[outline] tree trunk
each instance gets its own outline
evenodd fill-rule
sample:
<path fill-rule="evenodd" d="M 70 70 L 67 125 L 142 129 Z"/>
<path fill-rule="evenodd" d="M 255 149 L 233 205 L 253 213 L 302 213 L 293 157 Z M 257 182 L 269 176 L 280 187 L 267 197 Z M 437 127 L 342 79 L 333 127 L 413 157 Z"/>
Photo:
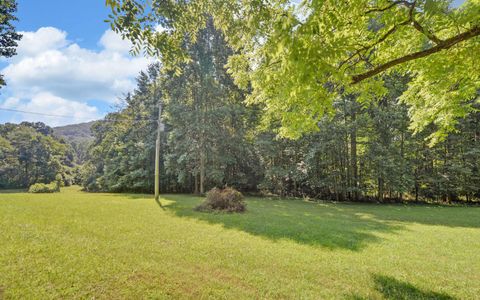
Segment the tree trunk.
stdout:
<path fill-rule="evenodd" d="M 405 165 L 404 154 L 404 134 L 405 133 L 401 132 L 401 138 L 400 151 L 400 155 L 402 160 L 401 167 L 402 167 L 400 175 L 401 175 L 402 180 L 403 182 L 404 163 Z M 402 201 L 403 199 L 403 195 L 402 191 L 399 191 L 399 200 Z M 401 188 L 403 188 L 402 186 Z"/>
<path fill-rule="evenodd" d="M 199 193 L 199 185 L 198 174 L 197 172 L 194 176 L 194 193 L 198 195 Z"/>
<path fill-rule="evenodd" d="M 357 155 L 357 139 L 356 116 L 356 103 L 352 103 L 351 122 L 352 122 L 351 127 L 350 141 L 351 145 L 350 144 L 351 156 L 351 163 L 353 190 L 353 197 L 355 201 L 359 201 L 359 192 L 358 188 L 359 184 L 358 176 Z"/>
<path fill-rule="evenodd" d="M 384 187 L 384 181 L 383 177 L 379 177 L 378 180 L 378 201 L 383 201 Z"/>
<path fill-rule="evenodd" d="M 28 189 L 30 182 L 29 173 L 28 164 L 26 161 L 25 166 L 25 184 Z"/>
<path fill-rule="evenodd" d="M 419 185 L 417 180 L 415 180 L 415 201 L 418 202 L 419 194 Z"/>
<path fill-rule="evenodd" d="M 204 186 L 205 182 L 205 154 L 204 149 L 201 149 L 200 156 L 200 194 L 202 194 L 202 196 L 205 192 Z"/>
<path fill-rule="evenodd" d="M 344 129 L 345 131 L 343 145 L 344 151 L 343 155 L 344 167 L 343 169 L 345 173 L 343 193 L 343 200 L 351 200 L 351 189 L 352 185 L 351 180 L 351 176 L 349 150 L 349 139 L 348 120 L 347 118 L 348 114 L 347 99 L 351 97 L 344 97 L 343 103 L 344 105 Z"/>

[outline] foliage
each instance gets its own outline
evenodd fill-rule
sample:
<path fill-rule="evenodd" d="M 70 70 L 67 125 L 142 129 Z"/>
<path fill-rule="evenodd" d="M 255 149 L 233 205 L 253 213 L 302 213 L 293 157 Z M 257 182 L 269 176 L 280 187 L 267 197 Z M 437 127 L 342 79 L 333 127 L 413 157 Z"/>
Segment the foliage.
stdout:
<path fill-rule="evenodd" d="M 246 208 L 246 204 L 244 201 L 243 195 L 238 191 L 229 187 L 227 187 L 222 189 L 218 188 L 214 188 L 207 192 L 205 201 L 194 209 L 201 211 L 213 211 L 230 212 L 228 213 L 237 212 L 245 212 Z"/>
<path fill-rule="evenodd" d="M 224 68 L 231 51 L 226 45 L 221 34 L 211 25 L 199 34 L 198 43 L 185 45 L 195 60 L 182 67 L 184 71 L 181 76 L 176 76 L 170 72 L 160 74 L 159 65 L 153 65 L 138 76 L 136 89 L 124 99 L 124 107 L 117 112 L 109 114 L 103 122 L 98 122 L 92 126 L 94 139 L 84 173 L 84 186 L 91 191 L 116 191 L 152 192 L 153 188 L 155 138 L 157 129 L 158 105 L 162 105 L 163 111 L 162 120 L 165 124 L 165 130 L 161 135 L 161 173 L 160 186 L 162 191 L 203 193 L 211 187 L 228 185 L 243 189 L 255 189 L 258 178 L 258 170 L 252 140 L 246 135 L 255 125 L 255 111 L 245 107 L 242 103 L 244 97 Z"/>
<path fill-rule="evenodd" d="M 255 187 L 255 159 L 252 142 L 247 139 L 247 132 L 255 122 L 255 111 L 243 106 L 244 95 L 233 82 L 232 78 L 227 73 L 225 66 L 232 51 L 226 44 L 222 35 L 213 25 L 210 21 L 204 30 L 200 31 L 195 44 L 189 44 L 185 46 L 192 57 L 192 61 L 181 66 L 182 73 L 179 77 L 169 73 L 162 79 L 165 111 L 165 120 L 168 125 L 168 151 L 166 156 L 165 165 L 169 173 L 176 176 L 179 182 L 193 181 L 195 186 L 195 192 L 203 194 L 208 187 L 216 186 L 229 185 L 245 189 L 251 189 Z"/>
<path fill-rule="evenodd" d="M 113 191 L 117 192 L 126 191 L 145 192 L 153 190 L 154 159 L 156 127 L 156 121 L 158 114 L 159 89 L 155 86 L 159 65 L 153 65 L 145 72 L 141 72 L 137 82 L 137 89 L 123 99 L 125 105 L 120 111 L 109 114 L 105 117 L 105 121 L 99 121 L 94 123 L 91 128 L 93 137 L 92 143 L 88 152 L 88 161 L 83 165 L 82 178 L 84 187 L 90 191 Z M 162 180 L 165 176 L 163 171 Z"/>
<path fill-rule="evenodd" d="M 413 77 L 400 99 L 408 105 L 412 129 L 417 132 L 427 129 L 432 122 L 436 127 L 429 136 L 432 144 L 445 139 L 446 133 L 454 131 L 458 121 L 472 111 L 471 103 L 477 100 L 480 86 L 480 69 L 475 60 L 480 46 L 480 1 L 467 0 L 459 7 L 453 7 L 450 0 L 391 1 L 387 0 L 312 1 L 306 0 L 301 2 L 280 0 L 270 1 L 247 0 L 243 1 L 232 0 L 224 1 L 205 0 L 183 1 L 107 0 L 107 4 L 112 10 L 110 21 L 112 29 L 134 42 L 133 52 L 138 53 L 143 47 L 148 55 L 158 55 L 167 67 L 181 73 L 181 64 L 188 60 L 189 56 L 182 46 L 186 38 L 195 41 L 198 32 L 204 28 L 209 15 L 213 16 L 215 25 L 220 28 L 236 52 L 229 62 L 229 69 L 240 86 L 253 89 L 246 101 L 265 105 L 265 121 L 277 124 L 280 136 L 297 138 L 306 132 L 319 130 L 316 125 L 324 115 L 332 113 L 334 102 L 345 93 L 357 95 L 360 102 L 385 95 L 384 76 L 398 73 Z"/>
<path fill-rule="evenodd" d="M 0 193 L 0 241 L 4 241 L 0 255 L 0 280 L 5 298 L 86 298 L 107 299 L 165 298 L 292 299 L 332 299 L 336 298 L 379 299 L 385 298 L 406 299 L 411 296 L 417 299 L 446 295 L 458 299 L 476 299 L 480 288 L 479 271 L 480 210 L 476 207 L 378 205 L 318 203 L 290 199 L 246 198 L 249 210 L 241 214 L 213 214 L 197 212 L 192 209 L 203 200 L 198 197 L 183 195 L 161 195 L 165 210 L 159 208 L 150 195 L 82 193 L 77 187 L 69 187 L 56 194 Z"/>
<path fill-rule="evenodd" d="M 423 133 L 415 135 L 408 127 L 408 108 L 397 100 L 405 87 L 406 78 L 393 77 L 388 80 L 388 94 L 361 107 L 352 97 L 346 97 L 334 103 L 335 115 L 330 118 L 324 118 L 318 123 L 319 132 L 306 135 L 298 140 L 274 140 L 271 135 L 258 135 L 256 147 L 264 173 L 263 183 L 258 187 L 281 195 L 308 196 L 322 199 L 379 201 L 400 200 L 469 201 L 478 197 L 480 188 L 478 157 L 479 137 L 478 131 L 479 113 L 473 113 L 466 117 L 457 127 L 458 131 L 433 147 L 429 147 L 425 139 L 435 129 L 431 128 Z"/>
<path fill-rule="evenodd" d="M 16 0 L 2 0 L 0 3 L 0 57 L 11 57 L 16 55 L 16 49 L 18 41 L 22 38 L 22 35 L 16 32 L 13 22 L 18 21 L 18 18 L 14 15 L 17 10 L 17 5 Z M 0 74 L 0 87 L 6 85 L 5 79 Z"/>
<path fill-rule="evenodd" d="M 88 149 L 93 139 L 91 128 L 94 122 L 83 123 L 70 125 L 52 128 L 56 137 L 62 138 L 70 144 L 74 150 L 76 163 L 83 164 L 87 159 Z"/>
<path fill-rule="evenodd" d="M 72 148 L 63 140 L 55 137 L 51 128 L 42 123 L 34 123 L 24 122 L 18 125 L 8 123 L 0 126 L 0 188 L 26 188 L 35 183 L 48 183 L 56 180 L 57 173 L 61 177 L 66 186 L 75 183 L 75 175 L 77 171 L 77 167 L 74 161 L 74 153 Z"/>
<path fill-rule="evenodd" d="M 333 102 L 333 114 L 322 118 L 317 124 L 318 132 L 306 134 L 295 140 L 278 138 L 275 124 L 263 125 L 259 122 L 260 107 L 242 105 L 243 94 L 231 81 L 223 66 L 231 52 L 225 45 L 218 31 L 210 26 L 202 32 L 194 45 L 188 45 L 193 61 L 182 66 L 182 73 L 178 77 L 169 72 L 161 73 L 158 66 L 153 66 L 138 76 L 138 86 L 125 100 L 125 108 L 107 116 L 105 122 L 98 122 L 92 127 L 95 139 L 89 153 L 89 159 L 82 172 L 84 187 L 90 191 L 114 191 L 153 192 L 154 156 L 158 99 L 162 99 L 164 130 L 161 145 L 161 191 L 203 193 L 201 175 L 205 191 L 215 186 L 233 186 L 241 191 L 262 192 L 284 196 L 310 197 L 340 201 L 477 201 L 480 197 L 480 113 L 472 112 L 458 123 L 455 132 L 432 147 L 425 139 L 437 129 L 432 126 L 417 134 L 409 127 L 409 107 L 399 100 L 411 81 L 409 77 L 397 75 L 383 77 L 387 94 L 360 103 L 358 95 L 344 95 Z"/>
<path fill-rule="evenodd" d="M 59 181 L 55 181 L 48 184 L 38 183 L 36 183 L 30 186 L 28 190 L 29 193 L 53 193 L 60 192 L 60 185 Z"/>

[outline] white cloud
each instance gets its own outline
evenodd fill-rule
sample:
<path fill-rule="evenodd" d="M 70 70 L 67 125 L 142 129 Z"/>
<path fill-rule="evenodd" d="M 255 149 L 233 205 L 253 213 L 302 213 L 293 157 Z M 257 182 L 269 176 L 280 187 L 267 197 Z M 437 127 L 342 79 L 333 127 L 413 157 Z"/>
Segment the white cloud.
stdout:
<path fill-rule="evenodd" d="M 48 50 L 52 50 L 62 48 L 68 44 L 67 38 L 67 33 L 53 27 L 43 27 L 34 32 L 21 32 L 23 36 L 21 40 L 19 41 L 17 51 L 19 57 L 31 56 Z"/>
<path fill-rule="evenodd" d="M 107 30 L 103 35 L 100 40 L 99 43 L 105 50 L 110 51 L 117 52 L 126 53 L 130 50 L 132 45 L 131 42 L 122 39 L 119 35 L 114 32 L 110 30 Z"/>
<path fill-rule="evenodd" d="M 25 102 L 21 101 L 17 98 L 9 98 L 3 103 L 2 107 L 38 113 L 36 115 L 30 114 L 22 114 L 13 120 L 22 121 L 41 121 L 52 126 L 57 126 L 65 124 L 69 124 L 85 122 L 95 120 L 100 118 L 97 108 L 83 103 L 69 100 L 44 92 L 42 92 L 37 94 L 28 101 Z"/>
<path fill-rule="evenodd" d="M 3 107 L 9 108 L 13 108 L 20 104 L 20 99 L 18 98 L 12 97 L 8 97 L 3 103 Z"/>
<path fill-rule="evenodd" d="M 8 87 L 1 89 L 0 106 L 11 105 L 12 99 L 18 99 L 17 105 L 28 105 L 24 108 L 33 108 L 42 110 L 42 105 L 51 107 L 55 103 L 63 108 L 57 110 L 64 111 L 67 116 L 77 112 L 68 110 L 73 109 L 77 110 L 85 109 L 88 117 L 93 116 L 99 117 L 98 112 L 90 109 L 94 108 L 86 104 L 90 100 L 100 101 L 110 104 L 115 103 L 121 96 L 135 87 L 135 78 L 141 70 L 145 70 L 152 60 L 144 57 L 133 57 L 129 55 L 130 42 L 122 40 L 119 36 L 110 30 L 106 31 L 98 42 L 100 49 L 96 51 L 83 48 L 67 39 L 67 33 L 53 27 L 43 27 L 34 32 L 22 32 L 23 36 L 18 48 L 18 55 L 8 60 L 8 64 L 0 73 L 4 74 Z M 69 123 L 67 119 L 62 123 Z"/>

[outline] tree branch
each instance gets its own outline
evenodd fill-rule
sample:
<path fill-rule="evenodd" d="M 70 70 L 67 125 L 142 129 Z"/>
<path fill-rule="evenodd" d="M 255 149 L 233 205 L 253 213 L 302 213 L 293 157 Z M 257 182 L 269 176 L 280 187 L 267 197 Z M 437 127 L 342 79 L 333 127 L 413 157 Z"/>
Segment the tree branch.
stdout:
<path fill-rule="evenodd" d="M 358 83 L 366 79 L 374 76 L 380 73 L 397 65 L 413 60 L 425 57 L 438 52 L 448 49 L 457 44 L 461 42 L 475 37 L 480 35 L 480 26 L 475 26 L 467 31 L 440 42 L 440 43 L 433 47 L 428 49 L 409 54 L 380 65 L 373 69 L 363 73 L 352 76 L 352 84 Z"/>
<path fill-rule="evenodd" d="M 398 1 L 394 2 L 386 8 L 375 10 L 378 11 L 383 11 L 396 5 L 401 3 L 408 7 L 409 7 L 409 18 L 404 21 L 398 24 L 394 24 L 386 33 L 375 42 L 369 45 L 363 47 L 357 50 L 349 57 L 345 61 L 341 62 L 338 68 L 339 69 L 357 55 L 361 57 L 362 55 L 362 51 L 366 52 L 387 39 L 391 34 L 395 33 L 400 26 L 409 25 L 413 20 L 414 22 L 413 15 L 416 4 L 416 0 L 412 3 L 405 1 Z M 371 11 L 371 10 L 366 13 Z"/>
<path fill-rule="evenodd" d="M 412 24 L 414 28 L 423 34 L 427 37 L 432 41 L 438 45 L 442 43 L 443 41 L 441 40 L 432 33 L 421 26 L 418 21 L 414 20 L 413 20 Z"/>
<path fill-rule="evenodd" d="M 408 7 L 409 7 L 414 3 L 411 3 L 407 1 L 396 1 L 387 6 L 382 8 L 375 7 L 370 9 L 365 12 L 365 14 L 368 14 L 374 12 L 382 12 L 387 10 L 399 4 L 402 4 Z"/>
<path fill-rule="evenodd" d="M 387 39 L 391 34 L 395 33 L 399 26 L 403 26 L 408 24 L 410 23 L 410 19 L 408 19 L 398 24 L 393 25 L 386 33 L 375 42 L 367 46 L 364 46 L 353 53 L 349 58 L 342 62 L 340 64 L 338 68 L 339 69 L 353 58 L 358 55 L 359 56 L 361 56 L 362 51 L 367 51 L 371 49 L 375 46 L 381 43 Z"/>

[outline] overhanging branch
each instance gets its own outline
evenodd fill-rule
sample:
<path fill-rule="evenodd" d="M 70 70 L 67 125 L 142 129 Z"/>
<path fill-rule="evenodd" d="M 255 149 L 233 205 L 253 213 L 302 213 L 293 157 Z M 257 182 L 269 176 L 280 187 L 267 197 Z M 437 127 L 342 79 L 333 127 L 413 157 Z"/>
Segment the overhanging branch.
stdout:
<path fill-rule="evenodd" d="M 387 6 L 382 8 L 376 7 L 370 9 L 365 12 L 365 14 L 368 14 L 374 12 L 382 12 L 387 10 L 399 4 L 402 4 L 408 7 L 410 7 L 414 4 L 407 1 L 402 0 L 400 1 L 395 1 L 391 3 L 391 4 Z"/>
<path fill-rule="evenodd" d="M 352 76 L 352 84 L 358 83 L 366 79 L 374 76 L 397 65 L 410 61 L 428 56 L 435 53 L 448 49 L 457 44 L 461 42 L 472 38 L 480 35 L 480 26 L 476 26 L 471 29 L 458 35 L 452 37 L 448 39 L 441 41 L 435 46 L 431 48 L 413 53 L 404 56 L 390 61 L 386 63 L 382 64 L 378 66 L 373 69 L 363 73 Z"/>
<path fill-rule="evenodd" d="M 442 43 L 442 39 L 441 41 L 437 36 L 421 26 L 419 22 L 415 20 L 413 20 L 413 27 L 418 31 L 422 33 L 432 41 L 437 44 L 437 45 Z"/>

